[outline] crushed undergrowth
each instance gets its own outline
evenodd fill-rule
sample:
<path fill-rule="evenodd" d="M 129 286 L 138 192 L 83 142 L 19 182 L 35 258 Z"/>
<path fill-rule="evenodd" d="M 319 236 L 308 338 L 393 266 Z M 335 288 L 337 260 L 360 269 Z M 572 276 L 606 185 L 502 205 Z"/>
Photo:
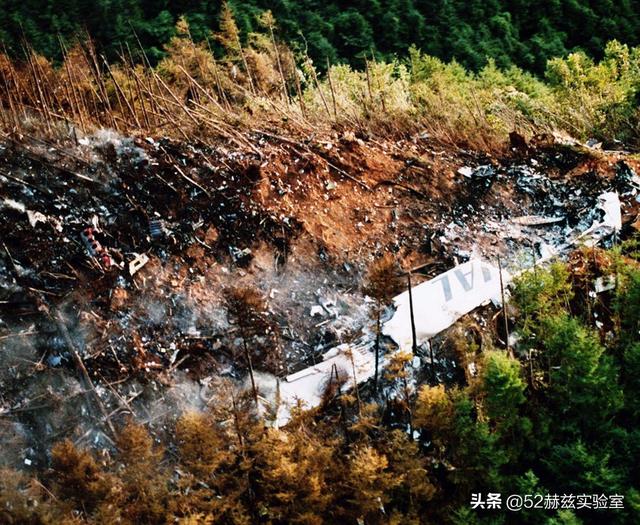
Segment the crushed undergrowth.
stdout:
<path fill-rule="evenodd" d="M 45 465 L 51 444 L 69 436 L 79 444 L 106 450 L 113 445 L 108 426 L 133 414 L 161 437 L 181 410 L 206 406 L 217 389 L 244 382 L 247 373 L 238 326 L 230 324 L 224 306 L 225 289 L 237 285 L 257 289 L 268 307 L 262 314 L 266 332 L 253 335 L 254 369 L 281 377 L 311 365 L 328 349 L 371 333 L 370 304 L 361 291 L 365 268 L 376 257 L 390 251 L 406 270 L 413 270 L 418 283 L 476 255 L 518 270 L 593 222 L 598 194 L 611 189 L 620 195 L 624 227 L 629 230 L 639 217 L 637 160 L 623 152 L 607 152 L 544 137 L 498 157 L 446 147 L 424 135 L 388 142 L 344 132 L 294 141 L 270 132 L 247 134 L 251 149 L 221 141 L 216 147 L 200 147 L 169 139 L 131 138 L 103 131 L 71 141 L 54 143 L 23 135 L 3 138 L 0 147 L 0 379 L 3 386 L 0 401 L 0 461 L 11 466 Z M 468 371 L 445 338 L 433 345 L 448 381 L 462 380 Z M 497 325 L 494 312 L 469 322 L 493 326 Z M 418 360 L 416 374 L 429 380 L 425 358 Z"/>

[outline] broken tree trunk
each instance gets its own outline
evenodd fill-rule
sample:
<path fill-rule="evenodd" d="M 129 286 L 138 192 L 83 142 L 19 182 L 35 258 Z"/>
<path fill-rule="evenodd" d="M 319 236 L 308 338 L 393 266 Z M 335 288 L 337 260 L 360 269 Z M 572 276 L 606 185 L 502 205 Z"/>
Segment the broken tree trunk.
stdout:
<path fill-rule="evenodd" d="M 258 398 L 258 393 L 255 381 L 254 375 L 254 371 L 252 362 L 246 339 L 244 332 L 241 327 L 241 335 L 243 343 L 243 347 L 245 356 L 249 370 L 250 377 L 252 389 L 252 393 L 255 401 L 256 407 L 257 409 L 259 401 Z"/>
<path fill-rule="evenodd" d="M 417 340 L 415 320 L 414 313 L 413 304 L 412 289 L 411 276 L 411 272 L 407 272 L 408 290 L 410 311 L 410 316 L 412 335 L 412 351 L 415 355 L 418 349 L 417 344 Z"/>
<path fill-rule="evenodd" d="M 505 343 L 507 352 L 510 357 L 514 357 L 510 347 L 509 340 L 509 332 L 506 302 L 501 261 L 500 257 L 498 257 L 498 264 L 500 283 L 501 296 L 502 306 L 502 311 L 504 320 L 505 338 Z"/>
<path fill-rule="evenodd" d="M 52 317 L 72 356 L 77 369 L 80 372 L 85 385 L 93 394 L 98 408 L 102 414 L 105 422 L 114 438 L 117 434 L 115 428 L 103 403 L 92 381 L 81 357 L 70 335 L 60 312 L 56 310 Z"/>
<path fill-rule="evenodd" d="M 375 351 L 375 360 L 374 383 L 374 392 L 377 393 L 378 389 L 379 367 L 379 348 L 380 344 L 381 324 L 381 305 L 379 300 L 376 309 L 376 335 L 374 351 Z"/>

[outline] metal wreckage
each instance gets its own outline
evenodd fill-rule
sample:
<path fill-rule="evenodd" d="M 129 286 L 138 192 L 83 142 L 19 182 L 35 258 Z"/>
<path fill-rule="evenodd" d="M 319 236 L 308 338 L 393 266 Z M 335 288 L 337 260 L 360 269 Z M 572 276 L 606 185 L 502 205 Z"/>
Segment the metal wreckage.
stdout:
<path fill-rule="evenodd" d="M 515 274 L 556 257 L 566 257 L 575 247 L 609 243 L 632 230 L 640 212 L 640 182 L 633 159 L 622 152 L 595 152 L 585 147 L 551 144 L 501 160 L 470 152 L 447 153 L 419 135 L 402 143 L 380 144 L 339 136 L 301 148 L 274 135 L 251 137 L 261 150 L 241 152 L 233 145 L 205 148 L 148 139 L 131 139 L 103 131 L 63 147 L 30 137 L 2 139 L 0 146 L 0 434 L 5 463 L 29 465 L 45 461 L 49 444 L 68 435 L 89 446 L 111 448 L 114 423 L 133 414 L 159 436 L 170 431 L 172 420 L 183 410 L 206 407 L 220 387 L 247 388 L 247 376 L 238 329 L 230 324 L 223 305 L 223 289 L 239 284 L 255 287 L 265 299 L 260 332 L 251 335 L 257 386 L 265 419 L 276 426 L 288 423 L 293 409 L 318 407 L 333 377 L 344 391 L 368 381 L 374 373 L 374 334 L 371 327 L 370 302 L 359 286 L 370 254 L 394 252 L 417 284 L 394 298 L 383 316 L 384 351 L 381 366 L 397 351 L 417 351 L 413 364 L 416 371 L 445 363 L 436 340 L 461 318 L 491 303 L 499 306 Z"/>
<path fill-rule="evenodd" d="M 490 302 L 500 306 L 505 299 L 505 288 L 515 275 L 505 271 L 478 257 L 474 257 L 467 261 L 393 298 L 394 314 L 384 323 L 382 333 L 391 339 L 398 350 L 412 351 L 423 345 L 430 345 L 430 340 L 450 327 L 463 316 Z M 308 408 L 321 405 L 328 378 L 338 370 L 347 375 L 344 388 L 348 389 L 373 377 L 375 368 L 375 358 L 371 350 L 374 341 L 370 338 L 367 342 L 360 341 L 355 345 L 344 344 L 330 350 L 323 357 L 322 362 L 286 377 L 284 383 L 279 383 L 279 394 L 273 401 L 277 406 L 277 425 L 286 424 L 292 408 L 298 406 L 301 399 Z M 549 246 L 543 259 L 536 260 L 534 264 L 543 264 L 556 257 L 568 254 L 570 249 L 582 246 L 592 247 L 618 234 L 622 227 L 619 196 L 616 192 L 608 192 L 598 195 L 594 223 L 584 231 L 579 228 L 567 232 L 567 236 L 555 247 Z M 542 216 L 539 221 L 530 216 L 526 224 L 544 225 L 553 223 Z M 527 270 L 521 267 L 517 273 Z"/>

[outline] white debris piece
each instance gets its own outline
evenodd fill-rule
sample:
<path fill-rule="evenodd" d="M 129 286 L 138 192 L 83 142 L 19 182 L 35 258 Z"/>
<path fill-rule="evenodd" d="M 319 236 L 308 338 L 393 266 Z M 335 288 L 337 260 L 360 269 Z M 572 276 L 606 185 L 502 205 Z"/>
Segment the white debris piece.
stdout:
<path fill-rule="evenodd" d="M 62 225 L 59 219 L 54 217 L 50 217 L 40 212 L 26 209 L 25 205 L 12 199 L 6 199 L 0 203 L 0 207 L 6 207 L 22 213 L 26 213 L 30 226 L 34 227 L 39 223 L 43 223 L 52 222 L 56 230 L 60 232 L 62 231 Z"/>
<path fill-rule="evenodd" d="M 8 198 L 3 201 L 3 206 L 6 207 L 10 208 L 23 213 L 27 211 L 25 205 L 20 202 Z"/>
<path fill-rule="evenodd" d="M 135 258 L 131 261 L 129 263 L 128 267 L 130 275 L 133 276 L 149 262 L 149 257 L 145 254 L 137 254 Z"/>
<path fill-rule="evenodd" d="M 464 166 L 460 168 L 459 168 L 457 172 L 461 175 L 469 178 L 473 175 L 474 169 L 468 166 Z"/>
<path fill-rule="evenodd" d="M 616 285 L 616 279 L 614 275 L 608 275 L 606 276 L 602 276 L 597 278 L 594 283 L 594 290 L 596 294 L 598 294 L 615 289 Z"/>
<path fill-rule="evenodd" d="M 564 217 L 547 217 L 531 215 L 526 216 L 516 217 L 512 219 L 512 222 L 519 225 L 528 226 L 539 226 L 552 224 L 560 222 L 564 220 Z"/>
<path fill-rule="evenodd" d="M 589 247 L 597 245 L 602 239 L 619 232 L 622 227 L 621 206 L 618 194 L 617 192 L 606 192 L 598 196 L 597 208 L 604 213 L 602 220 L 594 222 L 592 226 L 576 237 L 570 244 L 583 244 Z"/>
<path fill-rule="evenodd" d="M 614 232 L 618 232 L 622 228 L 621 205 L 618 194 L 617 192 L 605 192 L 598 197 L 598 207 L 604 211 L 605 215 L 603 219 L 603 224 L 613 229 Z"/>
<path fill-rule="evenodd" d="M 323 307 L 319 305 L 313 305 L 310 310 L 310 313 L 311 317 L 319 316 L 321 317 L 323 316 L 325 311 Z"/>
<path fill-rule="evenodd" d="M 558 252 L 555 247 L 544 242 L 539 246 L 540 259 L 536 261 L 537 264 L 541 264 L 546 262 L 552 259 L 553 257 L 557 256 Z"/>
<path fill-rule="evenodd" d="M 501 297 L 500 278 L 498 269 L 478 259 L 472 259 L 426 282 L 412 288 L 413 305 L 417 343 L 419 345 L 449 327 L 459 318 L 485 303 L 492 300 L 499 302 Z M 394 316 L 383 325 L 383 334 L 391 337 L 401 350 L 412 350 L 412 334 L 410 312 L 409 295 L 408 290 L 393 299 L 396 309 Z M 503 281 L 505 285 L 510 280 L 507 272 L 503 271 Z"/>
<path fill-rule="evenodd" d="M 303 408 L 308 409 L 319 406 L 322 401 L 322 397 L 331 380 L 341 383 L 344 392 L 354 387 L 355 382 L 361 383 L 374 376 L 375 366 L 375 356 L 371 350 L 372 343 L 351 345 L 343 344 L 332 349 L 323 355 L 323 361 L 315 365 L 288 376 L 280 383 L 279 392 L 279 403 L 275 424 L 279 427 L 286 424 L 290 418 L 291 410 L 297 406 L 300 400 Z M 354 367 L 356 376 L 354 383 Z M 338 377 L 334 376 L 337 371 Z"/>
<path fill-rule="evenodd" d="M 43 222 L 41 223 L 46 223 L 48 219 L 46 215 L 45 215 L 40 212 L 30 210 L 26 210 L 29 222 L 31 226 L 31 227 L 35 227 L 38 223 Z"/>

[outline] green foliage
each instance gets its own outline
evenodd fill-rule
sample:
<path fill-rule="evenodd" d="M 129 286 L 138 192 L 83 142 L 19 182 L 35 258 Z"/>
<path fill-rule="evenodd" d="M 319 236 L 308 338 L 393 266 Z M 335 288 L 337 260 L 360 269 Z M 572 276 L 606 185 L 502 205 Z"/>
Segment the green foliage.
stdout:
<path fill-rule="evenodd" d="M 501 467 L 507 463 L 507 457 L 504 450 L 497 444 L 497 436 L 491 432 L 487 423 L 477 419 L 477 415 L 474 402 L 466 392 L 455 392 L 452 400 L 453 404 L 453 412 L 451 434 L 448 440 L 451 462 L 456 468 L 451 474 L 452 481 L 461 489 L 462 494 L 482 491 L 484 487 L 494 487 L 496 491 L 500 489 L 502 484 L 502 478 L 500 472 Z"/>
<path fill-rule="evenodd" d="M 42 57 L 35 58 L 46 73 L 47 99 L 55 103 L 51 113 L 97 127 L 122 123 L 122 131 L 153 125 L 140 98 L 158 98 L 159 93 L 143 93 L 125 65 L 115 63 L 103 80 L 106 89 L 93 87 L 94 68 L 73 43 L 76 37 L 86 43 L 86 34 L 78 21 L 89 17 L 88 32 L 97 41 L 98 63 L 102 54 L 116 63 L 122 52 L 141 63 L 143 51 L 156 70 L 136 71 L 135 78 L 150 74 L 157 88 L 156 72 L 167 86 L 159 90 L 165 98 L 167 89 L 188 106 L 195 101 L 188 114 L 178 114 L 175 127 L 183 132 L 209 136 L 212 115 L 234 123 L 255 121 L 257 117 L 282 118 L 282 110 L 273 107 L 286 103 L 286 121 L 307 123 L 312 127 L 342 125 L 374 135 L 404 135 L 425 132 L 440 140 L 463 148 L 502 152 L 507 134 L 515 130 L 527 138 L 540 133 L 563 131 L 582 141 L 593 137 L 607 141 L 621 140 L 632 147 L 640 148 L 640 116 L 638 90 L 640 86 L 640 50 L 614 40 L 607 43 L 599 60 L 582 49 L 568 54 L 562 44 L 538 66 L 540 59 L 513 27 L 521 18 L 499 7 L 499 2 L 472 4 L 473 19 L 459 13 L 457 3 L 438 3 L 436 20 L 446 20 L 446 46 L 433 40 L 423 13 L 430 3 L 406 0 L 361 2 L 339 10 L 333 4 L 310 6 L 302 13 L 298 3 L 281 2 L 264 11 L 262 3 L 236 2 L 163 3 L 160 10 L 132 2 L 99 3 L 101 21 L 93 26 L 90 12 L 69 0 L 72 17 L 59 32 L 67 39 L 65 67 L 55 68 Z M 24 13 L 30 1 L 17 7 L 14 14 L 0 13 L 0 32 L 13 55 L 22 54 L 20 24 L 27 39 L 40 52 L 61 59 L 60 42 Z M 14 91 L 11 96 L 25 99 L 4 106 L 39 106 L 36 86 Z M 67 90 L 66 66 L 82 79 L 84 97 L 73 96 Z M 89 108 L 107 103 L 101 97 L 106 91 L 113 116 L 94 111 L 79 118 Z M 34 82 L 32 73 L 18 63 L 14 68 L 27 84 Z M 124 108 L 119 91 L 131 92 L 131 108 Z M 461 36 L 450 31 L 456 25 L 452 18 L 459 17 Z M 545 81 L 529 72 L 546 70 Z M 73 108 L 87 97 L 86 106 Z M 55 14 L 66 20 L 66 11 Z M 589 9 L 576 11 L 583 17 Z M 36 20 L 47 19 L 48 11 Z M 114 28 L 102 20 L 114 21 Z M 147 103 L 154 108 L 158 100 Z"/>
<path fill-rule="evenodd" d="M 511 358 L 503 352 L 492 351 L 485 355 L 483 370 L 483 389 L 485 393 L 485 406 L 487 414 L 490 420 L 508 423 L 517 413 L 518 409 L 525 401 L 524 391 L 526 387 L 521 375 L 520 364 L 517 360 Z"/>
<path fill-rule="evenodd" d="M 621 286 L 619 287 L 616 308 L 621 321 L 621 336 L 624 343 L 631 344 L 637 341 L 640 330 L 640 270 L 634 268 L 621 272 Z"/>
<path fill-rule="evenodd" d="M 577 136 L 591 135 L 604 140 L 624 139 L 637 132 L 637 93 L 639 85 L 640 53 L 637 48 L 630 48 L 615 41 L 610 41 L 605 48 L 604 57 L 600 62 L 596 63 L 583 52 L 572 53 L 564 59 L 554 58 L 547 63 L 546 76 L 556 96 L 556 111 L 571 124 L 572 128 L 567 130 Z"/>
<path fill-rule="evenodd" d="M 416 402 L 415 418 L 414 419 L 416 426 L 420 427 L 428 431 L 435 444 L 442 446 L 447 442 L 448 435 L 451 431 L 453 416 L 453 403 L 449 394 L 445 390 L 444 385 L 440 385 L 433 387 L 424 385 L 420 390 Z"/>
<path fill-rule="evenodd" d="M 318 89 L 307 90 L 305 101 L 314 114 L 325 115 L 327 101 L 334 101 L 338 120 L 379 131 L 399 130 L 408 131 L 427 130 L 442 139 L 477 149 L 492 150 L 496 144 L 503 144 L 508 133 L 515 129 L 527 136 L 562 130 L 582 140 L 594 137 L 607 141 L 621 140 L 636 146 L 640 145 L 640 115 L 637 102 L 637 94 L 640 83 L 640 51 L 612 40 L 607 46 L 604 58 L 598 63 L 581 52 L 549 61 L 545 82 L 514 65 L 507 66 L 491 58 L 476 72 L 469 71 L 458 61 L 445 62 L 412 46 L 407 60 L 394 59 L 386 63 L 369 61 L 365 72 L 346 65 L 333 66 L 330 70 L 333 87 L 324 81 Z"/>
<path fill-rule="evenodd" d="M 582 525 L 583 522 L 576 517 L 573 511 L 566 509 L 558 511 L 557 515 L 552 517 L 545 521 L 545 525 Z"/>
<path fill-rule="evenodd" d="M 640 397 L 640 343 L 637 342 L 630 345 L 624 352 L 623 368 L 624 372 L 623 375 L 625 387 L 625 405 L 636 422 L 640 422 L 640 406 L 637 402 Z"/>
<path fill-rule="evenodd" d="M 552 447 L 549 455 L 544 458 L 551 474 L 555 477 L 556 483 L 560 483 L 566 493 L 595 493 L 599 494 L 620 493 L 626 488 L 623 483 L 623 473 L 611 466 L 609 455 L 604 451 L 595 447 L 591 450 L 581 440 Z"/>
<path fill-rule="evenodd" d="M 622 406 L 622 393 L 617 383 L 617 372 L 610 356 L 606 355 L 595 334 L 583 327 L 577 319 L 563 316 L 544 319 L 546 337 L 542 341 L 550 362 L 549 391 L 549 400 L 563 417 L 559 424 L 560 428 L 573 429 L 575 424 L 585 429 L 593 427 L 595 421 L 599 421 L 604 425 Z M 592 414 L 587 422 L 584 418 L 585 413 Z"/>
<path fill-rule="evenodd" d="M 557 263 L 544 270 L 540 269 L 524 273 L 516 279 L 512 294 L 512 300 L 519 310 L 519 321 L 521 333 L 525 339 L 540 335 L 545 326 L 543 321 L 565 312 L 572 297 L 572 293 L 568 271 L 565 265 Z"/>
<path fill-rule="evenodd" d="M 489 351 L 484 357 L 482 366 L 481 379 L 481 389 L 484 411 L 498 439 L 511 461 L 517 460 L 531 437 L 532 423 L 521 411 L 526 400 L 526 384 L 523 378 L 519 361 L 500 351 Z"/>
<path fill-rule="evenodd" d="M 617 0 L 596 3 L 580 0 L 509 2 L 502 0 L 464 2 L 460 0 L 363 0 L 345 3 L 341 2 L 241 0 L 231 0 L 230 4 L 241 32 L 245 37 L 259 28 L 259 14 L 269 8 L 278 20 L 282 37 L 299 49 L 306 49 L 317 65 L 338 60 L 361 66 L 366 53 L 387 60 L 406 53 L 412 44 L 447 61 L 455 58 L 466 67 L 479 71 L 491 57 L 500 68 L 516 65 L 542 74 L 548 59 L 582 49 L 591 56 L 600 57 L 606 41 L 614 39 L 633 45 L 638 43 L 640 22 L 632 2 Z M 100 0 L 93 2 L 70 0 L 51 2 L 40 0 L 6 0 L 0 13 L 0 38 L 15 52 L 19 52 L 22 33 L 39 51 L 49 56 L 59 56 L 58 33 L 70 40 L 87 29 L 108 56 L 115 57 L 123 43 L 136 44 L 132 29 L 136 31 L 148 55 L 156 61 L 162 57 L 162 49 L 171 36 L 174 24 L 180 16 L 186 16 L 191 26 L 194 39 L 200 41 L 217 28 L 222 2 L 210 0 L 191 1 L 167 0 L 152 2 L 145 0 Z"/>

